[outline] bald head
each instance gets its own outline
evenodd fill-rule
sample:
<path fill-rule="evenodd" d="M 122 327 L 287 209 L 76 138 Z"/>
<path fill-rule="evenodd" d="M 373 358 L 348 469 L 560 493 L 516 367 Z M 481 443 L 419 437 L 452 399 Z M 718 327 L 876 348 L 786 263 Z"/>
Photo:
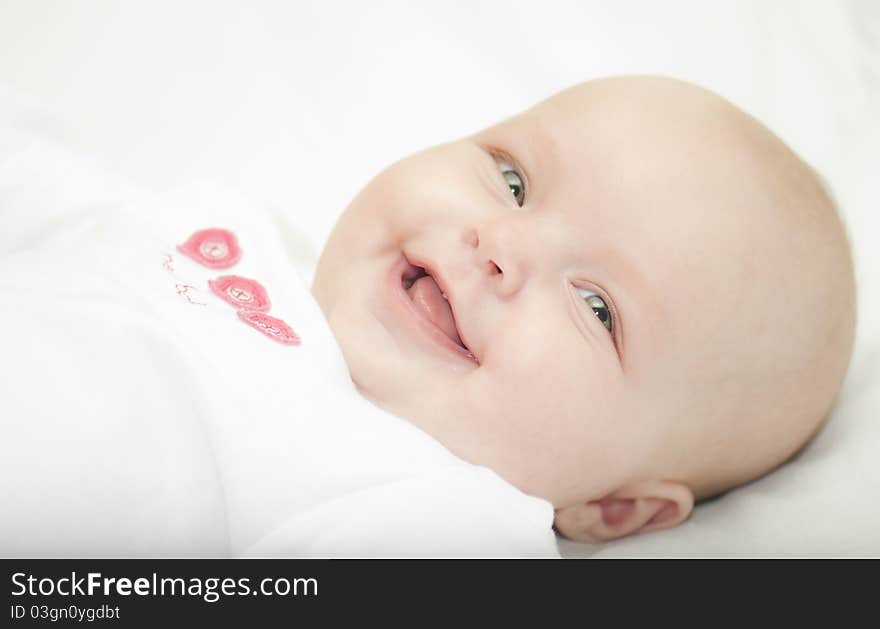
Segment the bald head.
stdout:
<path fill-rule="evenodd" d="M 589 179 L 592 204 L 613 209 L 606 218 L 594 212 L 596 229 L 615 229 L 623 246 L 630 242 L 644 264 L 652 289 L 645 335 L 627 329 L 625 344 L 650 347 L 654 361 L 630 364 L 631 374 L 653 391 L 652 426 L 657 438 L 644 466 L 631 471 L 634 478 L 670 477 L 688 483 L 697 498 L 707 497 L 762 475 L 788 459 L 815 434 L 840 387 L 851 355 L 855 318 L 855 288 L 848 240 L 835 205 L 818 175 L 765 126 L 718 95 L 693 84 L 656 76 L 626 76 L 590 81 L 557 94 L 529 111 L 559 153 L 572 152 L 565 144 L 581 143 L 580 157 L 569 176 Z"/>
<path fill-rule="evenodd" d="M 754 187 L 752 230 L 763 232 L 754 238 L 754 248 L 743 252 L 741 271 L 747 282 L 740 301 L 749 332 L 740 339 L 730 338 L 731 352 L 740 354 L 741 372 L 727 372 L 717 382 L 717 393 L 727 392 L 726 405 L 706 409 L 706 420 L 689 445 L 701 449 L 688 473 L 697 498 L 709 497 L 765 474 L 791 458 L 815 435 L 828 415 L 846 372 L 852 352 L 855 329 L 856 295 L 852 257 L 846 231 L 831 194 L 815 171 L 758 122 L 746 117 L 742 122 L 740 139 Z M 731 384 L 738 375 L 739 385 Z"/>
<path fill-rule="evenodd" d="M 855 286 L 849 243 L 835 203 L 817 174 L 764 125 L 712 92 L 684 82 L 660 77 L 618 77 L 587 83 L 561 93 L 538 106 L 551 112 L 549 125 L 580 126 L 607 162 L 620 161 L 605 181 L 607 201 L 639 218 L 639 229 L 662 236 L 653 255 L 669 264 L 656 264 L 655 286 L 666 286 L 667 301 L 657 300 L 668 317 L 655 331 L 662 340 L 655 347 L 670 367 L 662 381 L 654 381 L 657 397 L 665 401 L 664 428 L 643 477 L 660 476 L 685 481 L 699 500 L 762 475 L 791 457 L 817 432 L 840 387 L 851 355 L 855 324 Z M 676 309 L 692 312 L 686 328 L 675 327 Z M 662 216 L 652 215 L 651 205 L 665 210 Z"/>

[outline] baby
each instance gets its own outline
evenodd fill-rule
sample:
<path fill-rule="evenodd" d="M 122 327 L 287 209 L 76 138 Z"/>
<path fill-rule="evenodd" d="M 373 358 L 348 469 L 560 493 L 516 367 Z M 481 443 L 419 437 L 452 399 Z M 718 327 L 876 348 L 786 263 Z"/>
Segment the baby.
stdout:
<path fill-rule="evenodd" d="M 686 519 L 697 502 L 759 477 L 791 458 L 818 431 L 842 383 L 853 345 L 855 286 L 847 238 L 836 209 L 816 174 L 764 126 L 713 93 L 683 82 L 657 77 L 622 77 L 591 81 L 565 91 L 512 118 L 466 138 L 423 151 L 389 167 L 368 184 L 341 216 L 320 257 L 312 290 L 337 340 L 358 391 L 378 406 L 413 422 L 464 460 L 489 467 L 523 491 L 553 502 L 556 531 L 575 540 L 598 541 L 673 526 Z"/>

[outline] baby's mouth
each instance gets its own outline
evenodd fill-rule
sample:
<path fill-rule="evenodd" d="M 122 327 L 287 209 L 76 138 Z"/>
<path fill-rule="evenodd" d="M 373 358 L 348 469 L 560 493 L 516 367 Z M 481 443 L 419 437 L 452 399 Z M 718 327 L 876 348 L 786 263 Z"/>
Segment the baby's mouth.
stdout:
<path fill-rule="evenodd" d="M 457 327 L 453 310 L 446 295 L 435 280 L 424 268 L 410 264 L 404 272 L 401 279 L 403 289 L 415 305 L 418 312 L 437 327 L 452 341 L 467 351 L 472 354 L 462 340 Z"/>

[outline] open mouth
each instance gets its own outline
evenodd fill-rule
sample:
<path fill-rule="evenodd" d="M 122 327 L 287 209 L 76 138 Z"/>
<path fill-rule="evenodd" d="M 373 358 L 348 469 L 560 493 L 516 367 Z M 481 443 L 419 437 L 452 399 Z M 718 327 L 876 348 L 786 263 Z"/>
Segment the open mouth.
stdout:
<path fill-rule="evenodd" d="M 426 268 L 409 263 L 404 270 L 401 277 L 401 285 L 403 290 L 412 302 L 418 314 L 425 319 L 436 328 L 470 358 L 476 362 L 474 355 L 462 340 L 455 317 L 453 307 L 441 286 Z"/>

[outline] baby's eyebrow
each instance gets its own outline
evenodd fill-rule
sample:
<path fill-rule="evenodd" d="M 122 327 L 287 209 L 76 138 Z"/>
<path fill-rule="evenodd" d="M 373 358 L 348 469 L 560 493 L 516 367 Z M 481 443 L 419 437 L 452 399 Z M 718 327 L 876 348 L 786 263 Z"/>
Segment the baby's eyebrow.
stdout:
<path fill-rule="evenodd" d="M 589 278 L 593 279 L 608 292 L 619 317 L 618 321 L 621 361 L 626 353 L 623 333 L 636 317 L 641 321 L 647 317 L 639 317 L 638 313 L 647 309 L 652 310 L 656 316 L 646 319 L 665 321 L 668 314 L 664 303 L 657 294 L 643 269 L 636 263 L 634 254 L 613 245 L 601 245 L 591 252 L 591 257 L 602 261 L 603 277 Z"/>
<path fill-rule="evenodd" d="M 500 149 L 511 157 L 524 169 L 528 185 L 533 188 L 536 180 L 541 179 L 541 173 L 554 172 L 557 168 L 557 156 L 556 141 L 551 132 L 539 117 L 530 112 L 525 112 L 516 118 L 524 128 L 505 126 L 504 122 L 497 130 L 493 127 L 488 135 L 481 134 L 480 144 L 487 143 Z"/>
<path fill-rule="evenodd" d="M 522 138 L 517 148 L 518 152 L 517 156 L 520 162 L 531 172 L 527 173 L 533 178 L 537 178 L 539 171 L 552 172 L 558 170 L 558 150 L 555 137 L 538 116 L 532 116 L 529 120 L 529 132 Z"/>

